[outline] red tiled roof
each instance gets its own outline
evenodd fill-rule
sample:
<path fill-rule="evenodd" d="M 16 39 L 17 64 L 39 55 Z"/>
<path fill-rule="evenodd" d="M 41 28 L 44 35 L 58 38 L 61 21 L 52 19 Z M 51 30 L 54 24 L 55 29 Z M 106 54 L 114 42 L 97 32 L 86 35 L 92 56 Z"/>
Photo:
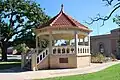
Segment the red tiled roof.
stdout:
<path fill-rule="evenodd" d="M 63 7 L 63 5 L 60 12 L 60 13 L 56 15 L 56 16 L 51 19 L 46 23 L 38 27 L 39 28 L 49 27 L 47 26 L 51 27 L 49 26 L 54 27 L 69 27 L 67 28 L 71 27 L 74 27 L 86 30 L 89 30 L 88 27 L 85 26 L 80 23 L 72 18 L 73 17 L 68 16 L 65 12 L 64 14 Z"/>

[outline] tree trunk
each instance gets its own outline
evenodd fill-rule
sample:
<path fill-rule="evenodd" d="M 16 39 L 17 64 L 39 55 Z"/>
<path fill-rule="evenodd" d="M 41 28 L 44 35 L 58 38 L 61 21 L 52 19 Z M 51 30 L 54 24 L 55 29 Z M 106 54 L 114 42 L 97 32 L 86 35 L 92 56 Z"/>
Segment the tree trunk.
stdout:
<path fill-rule="evenodd" d="M 7 61 L 7 42 L 2 42 L 2 48 L 1 46 L 2 52 L 2 56 L 1 60 L 3 61 Z"/>

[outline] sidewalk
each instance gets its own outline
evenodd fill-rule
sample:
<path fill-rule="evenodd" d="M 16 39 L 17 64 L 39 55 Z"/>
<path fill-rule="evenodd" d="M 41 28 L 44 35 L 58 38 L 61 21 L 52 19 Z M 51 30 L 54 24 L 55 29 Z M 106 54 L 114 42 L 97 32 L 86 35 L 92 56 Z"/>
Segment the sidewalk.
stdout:
<path fill-rule="evenodd" d="M 72 75 L 83 74 L 90 73 L 102 70 L 106 68 L 115 64 L 116 64 L 120 63 L 120 61 L 114 61 L 116 62 L 111 62 L 100 64 L 95 64 L 91 63 L 91 66 L 86 67 L 82 68 L 70 69 L 60 69 L 50 70 L 46 70 L 32 71 L 23 72 L 15 73 L 0 73 L 0 78 L 3 80 L 24 80 L 28 79 L 26 80 L 34 79 L 38 79 L 47 78 L 54 77 L 65 76 Z"/>

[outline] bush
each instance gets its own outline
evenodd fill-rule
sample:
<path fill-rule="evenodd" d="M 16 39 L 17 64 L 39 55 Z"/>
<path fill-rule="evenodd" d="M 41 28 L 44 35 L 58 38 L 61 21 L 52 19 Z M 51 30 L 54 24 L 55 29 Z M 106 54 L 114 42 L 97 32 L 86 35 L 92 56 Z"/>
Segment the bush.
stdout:
<path fill-rule="evenodd" d="M 104 58 L 103 54 L 99 53 L 97 54 L 95 54 L 91 56 L 91 62 L 94 63 L 103 63 L 105 60 L 105 56 Z"/>
<path fill-rule="evenodd" d="M 111 57 L 112 61 L 116 61 L 117 60 L 115 55 L 113 54 L 111 54 Z"/>
<path fill-rule="evenodd" d="M 28 50 L 29 48 L 25 45 L 27 44 L 19 44 L 13 48 L 16 49 L 18 53 L 26 53 Z"/>

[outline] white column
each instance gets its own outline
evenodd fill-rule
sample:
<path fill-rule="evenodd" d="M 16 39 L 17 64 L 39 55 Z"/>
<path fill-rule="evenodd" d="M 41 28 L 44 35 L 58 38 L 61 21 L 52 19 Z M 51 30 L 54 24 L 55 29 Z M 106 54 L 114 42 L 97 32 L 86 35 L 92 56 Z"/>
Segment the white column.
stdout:
<path fill-rule="evenodd" d="M 36 54 L 32 54 L 32 58 L 31 65 L 31 69 L 34 71 L 38 70 L 37 67 L 37 55 Z"/>
<path fill-rule="evenodd" d="M 48 63 L 48 67 L 50 68 L 51 67 L 51 63 L 50 54 L 54 53 L 53 52 L 52 47 L 52 34 L 50 32 L 49 37 L 49 50 Z"/>
<path fill-rule="evenodd" d="M 69 46 L 72 45 L 70 44 L 71 40 L 69 38 Z"/>
<path fill-rule="evenodd" d="M 75 54 L 79 53 L 78 52 L 78 35 L 76 31 L 74 35 L 75 39 Z"/>
<path fill-rule="evenodd" d="M 52 46 L 52 34 L 50 34 L 49 37 L 49 51 L 51 55 L 53 53 Z"/>
<path fill-rule="evenodd" d="M 38 48 L 38 37 L 36 35 L 36 53 L 33 53 L 31 59 L 32 57 L 31 61 L 32 59 L 31 64 L 31 69 L 34 71 L 38 70 L 37 69 L 37 60 Z"/>
<path fill-rule="evenodd" d="M 83 45 L 85 45 L 85 38 L 83 38 Z"/>
<path fill-rule="evenodd" d="M 39 40 L 39 49 L 42 50 L 42 45 L 40 37 Z"/>
<path fill-rule="evenodd" d="M 38 54 L 38 37 L 36 35 L 36 54 Z"/>
<path fill-rule="evenodd" d="M 88 40 L 89 52 L 90 54 L 90 36 L 88 34 Z"/>

